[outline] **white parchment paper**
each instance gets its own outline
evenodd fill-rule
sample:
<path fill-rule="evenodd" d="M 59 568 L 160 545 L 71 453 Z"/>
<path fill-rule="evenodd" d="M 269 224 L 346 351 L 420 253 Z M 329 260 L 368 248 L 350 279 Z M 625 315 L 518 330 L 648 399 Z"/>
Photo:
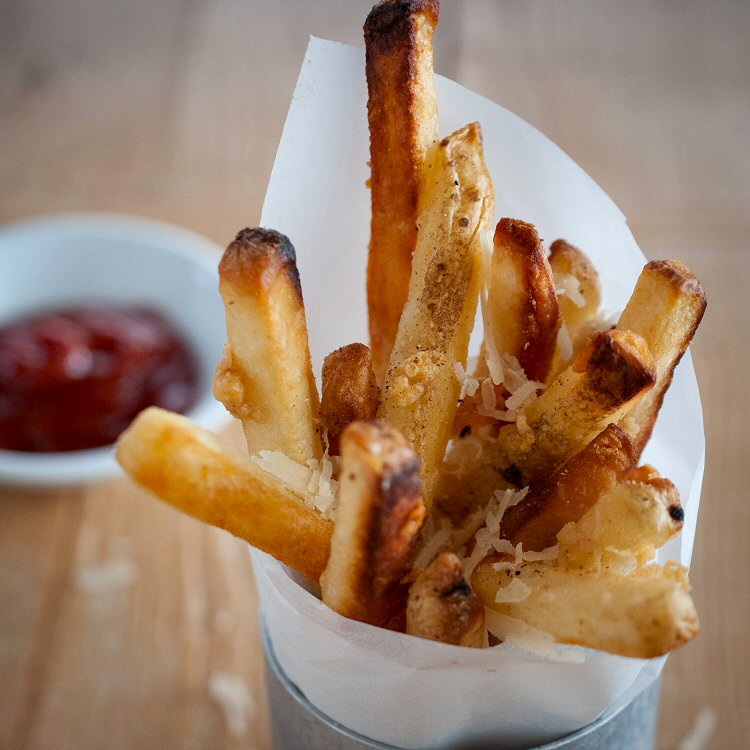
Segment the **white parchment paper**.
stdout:
<path fill-rule="evenodd" d="M 507 644 L 484 650 L 463 649 L 409 637 L 345 619 L 330 610 L 298 584 L 279 563 L 262 553 L 253 552 L 262 606 L 277 658 L 290 679 L 325 714 L 365 736 L 404 748 L 440 748 L 478 732 L 495 732 L 503 748 L 529 747 L 565 735 L 622 706 L 659 675 L 665 659 L 637 660 L 574 647 L 561 647 L 561 654 L 573 662 L 541 657 Z M 367 188 L 369 148 L 363 50 L 311 38 L 278 151 L 263 210 L 262 224 L 288 234 L 297 250 L 314 366 L 318 375 L 325 354 L 353 340 L 367 342 L 365 278 L 370 221 L 370 197 Z M 645 261 L 619 209 L 588 175 L 547 138 L 511 112 L 439 75 L 437 81 L 442 136 L 474 120 L 482 124 L 486 162 L 495 185 L 498 218 L 505 216 L 531 221 L 548 242 L 562 236 L 581 248 L 592 258 L 601 276 L 605 309 L 622 310 Z M 683 532 L 660 551 L 660 559 L 690 563 L 703 472 L 704 442 L 700 399 L 689 353 L 679 366 L 644 458 L 678 485 L 686 514 Z"/>

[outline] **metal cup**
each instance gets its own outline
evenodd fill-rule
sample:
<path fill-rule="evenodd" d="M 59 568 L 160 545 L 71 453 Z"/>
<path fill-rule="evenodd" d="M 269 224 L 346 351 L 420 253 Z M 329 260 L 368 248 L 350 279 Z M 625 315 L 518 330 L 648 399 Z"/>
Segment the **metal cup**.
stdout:
<path fill-rule="evenodd" d="M 264 621 L 261 626 L 266 668 L 268 696 L 271 715 L 274 750 L 397 750 L 401 749 L 365 737 L 332 720 L 313 706 L 284 673 L 277 660 Z M 656 680 L 617 713 L 600 719 L 577 731 L 553 742 L 523 750 L 654 750 L 660 680 Z M 510 750 L 501 737 L 479 736 L 469 730 L 466 736 L 443 746 L 442 750 Z M 522 750 L 515 744 L 511 750 Z"/>

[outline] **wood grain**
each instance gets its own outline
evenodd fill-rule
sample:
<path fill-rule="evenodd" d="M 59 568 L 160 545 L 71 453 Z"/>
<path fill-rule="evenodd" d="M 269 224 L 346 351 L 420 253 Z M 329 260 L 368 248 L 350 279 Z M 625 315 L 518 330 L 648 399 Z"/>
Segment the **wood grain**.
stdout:
<path fill-rule="evenodd" d="M 750 569 L 750 508 L 743 489 L 748 449 L 746 373 L 750 367 L 746 281 L 749 277 L 750 133 L 750 5 L 729 0 L 713 2 L 504 2 L 445 1 L 436 43 L 437 69 L 511 109 L 545 132 L 585 168 L 621 206 L 648 257 L 681 257 L 705 283 L 710 307 L 693 349 L 704 404 L 709 451 L 692 577 L 703 628 L 700 638 L 673 656 L 666 670 L 661 707 L 659 750 L 675 749 L 702 708 L 719 712 L 710 748 L 743 748 L 750 733 L 750 653 L 745 638 L 750 609 L 745 573 Z M 239 227 L 257 222 L 272 161 L 309 33 L 357 44 L 369 3 L 175 0 L 118 2 L 111 0 L 2 0 L 0 15 L 0 221 L 61 210 L 106 210 L 138 213 L 187 226 L 225 245 Z M 178 515 L 121 480 L 82 489 L 34 493 L 0 489 L 0 747 L 12 750 L 51 748 L 270 748 L 258 630 L 256 594 L 245 546 L 225 534 Z M 242 678 L 253 701 L 244 735 L 233 735 L 208 686 L 218 672 Z M 96 582 L 114 566 L 116 586 L 99 590 Z"/>

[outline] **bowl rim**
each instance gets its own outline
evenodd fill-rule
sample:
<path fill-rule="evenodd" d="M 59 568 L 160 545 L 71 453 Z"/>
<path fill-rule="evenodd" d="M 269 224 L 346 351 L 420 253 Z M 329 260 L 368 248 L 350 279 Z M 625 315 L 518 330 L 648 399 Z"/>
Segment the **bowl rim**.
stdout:
<path fill-rule="evenodd" d="M 100 234 L 152 245 L 160 252 L 188 261 L 194 266 L 218 280 L 218 262 L 222 249 L 218 244 L 191 230 L 163 221 L 140 216 L 114 212 L 60 212 L 19 219 L 0 226 L 0 251 L 18 239 L 28 241 L 36 236 L 45 237 L 55 232 L 63 235 L 92 237 Z M 45 452 L 35 453 L 0 449 L 0 486 L 39 488 L 83 484 L 117 477 L 123 473 L 114 457 L 114 444 L 96 448 L 65 452 Z M 232 417 L 209 391 L 201 393 L 195 405 L 186 415 L 204 428 L 215 431 L 229 423 Z"/>

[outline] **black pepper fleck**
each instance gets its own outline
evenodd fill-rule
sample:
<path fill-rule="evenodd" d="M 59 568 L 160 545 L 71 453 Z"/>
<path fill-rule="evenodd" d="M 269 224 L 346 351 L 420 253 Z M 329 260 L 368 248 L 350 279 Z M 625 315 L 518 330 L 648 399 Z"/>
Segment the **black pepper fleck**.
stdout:
<path fill-rule="evenodd" d="M 669 510 L 670 516 L 676 521 L 681 523 L 684 519 L 684 511 L 681 506 L 676 505 L 672 505 L 674 506 L 670 506 Z"/>

